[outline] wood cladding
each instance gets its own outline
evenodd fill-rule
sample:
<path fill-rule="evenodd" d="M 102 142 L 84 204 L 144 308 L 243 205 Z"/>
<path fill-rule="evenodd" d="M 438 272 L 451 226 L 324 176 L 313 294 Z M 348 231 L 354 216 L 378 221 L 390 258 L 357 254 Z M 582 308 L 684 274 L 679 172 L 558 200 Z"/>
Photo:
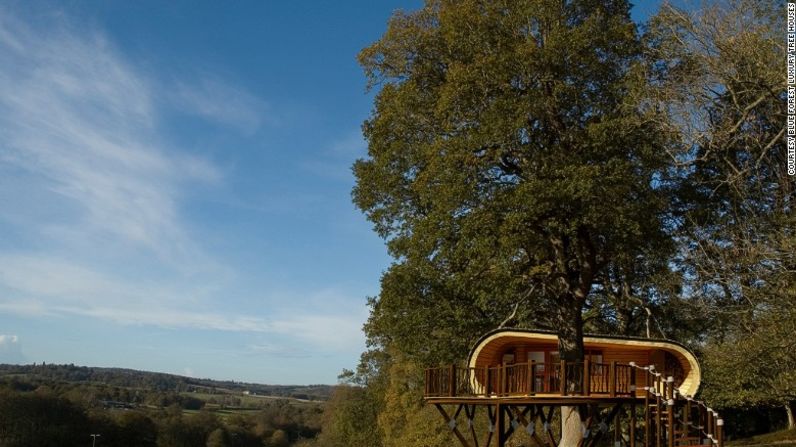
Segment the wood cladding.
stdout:
<path fill-rule="evenodd" d="M 679 344 L 665 340 L 653 340 L 599 336 L 585 336 L 584 341 L 584 348 L 591 356 L 592 361 L 600 355 L 602 363 L 635 364 L 641 366 L 654 365 L 656 371 L 664 376 L 671 375 L 675 377 L 677 386 L 683 394 L 693 396 L 698 389 L 701 379 L 699 366 L 693 354 Z M 529 352 L 545 352 L 545 363 L 550 364 L 558 359 L 552 354 L 558 351 L 556 335 L 550 333 L 508 329 L 491 333 L 484 337 L 476 346 L 471 353 L 468 366 L 481 368 L 497 366 L 506 363 L 527 363 Z M 639 370 L 635 372 L 638 388 L 646 387 L 644 371 Z"/>

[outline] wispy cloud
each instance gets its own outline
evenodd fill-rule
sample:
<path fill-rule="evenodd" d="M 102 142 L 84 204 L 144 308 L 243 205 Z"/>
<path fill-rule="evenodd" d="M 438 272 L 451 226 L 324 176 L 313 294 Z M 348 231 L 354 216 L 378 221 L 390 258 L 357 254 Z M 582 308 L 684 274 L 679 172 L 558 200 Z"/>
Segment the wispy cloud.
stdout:
<path fill-rule="evenodd" d="M 186 182 L 215 180 L 221 175 L 210 164 L 183 153 L 171 151 L 156 132 L 157 112 L 152 103 L 157 88 L 121 56 L 100 33 L 75 34 L 64 22 L 54 21 L 55 27 L 43 33 L 4 13 L 0 22 L 0 57 L 4 62 L 0 71 L 0 133 L 3 149 L 0 161 L 4 167 L 27 175 L 26 189 L 68 211 L 47 222 L 34 223 L 40 233 L 62 239 L 69 237 L 111 238 L 116 242 L 147 249 L 162 258 L 179 262 L 185 258 L 195 258 L 199 250 L 188 236 L 178 214 L 176 200 Z M 0 218 L 15 213 L 15 207 L 3 207 Z"/>
<path fill-rule="evenodd" d="M 357 130 L 343 135 L 338 139 L 333 141 L 323 150 L 318 153 L 314 159 L 304 161 L 301 166 L 306 170 L 318 176 L 340 182 L 351 183 L 353 179 L 351 168 L 356 159 L 365 155 L 367 147 L 367 144 L 362 135 L 361 131 Z"/>
<path fill-rule="evenodd" d="M 266 102 L 239 87 L 234 86 L 210 75 L 205 75 L 192 82 L 184 80 L 178 81 L 170 96 L 174 103 L 185 113 L 195 115 L 239 130 L 249 134 L 253 133 L 265 124 L 278 124 L 278 120 Z"/>
<path fill-rule="evenodd" d="M 241 315 L 223 305 L 224 291 L 234 275 L 198 242 L 191 223 L 182 213 L 183 201 L 197 184 L 212 186 L 224 180 L 224 172 L 210 162 L 173 146 L 163 132 L 163 107 L 175 108 L 204 119 L 213 120 L 242 132 L 253 132 L 270 121 L 266 102 L 212 74 L 166 87 L 123 55 L 100 31 L 73 25 L 58 15 L 39 27 L 24 23 L 0 6 L 0 140 L 0 224 L 10 228 L 17 237 L 0 247 L 0 311 L 17 315 L 61 317 L 83 316 L 130 325 L 150 325 L 179 329 L 193 329 L 270 334 L 334 350 L 360 350 L 363 336 L 359 330 L 367 312 L 362 305 L 330 311 L 283 310 L 268 317 Z M 333 161 L 347 156 L 349 142 L 343 142 L 329 154 Z M 173 102 L 165 107 L 163 98 Z"/>
<path fill-rule="evenodd" d="M 190 286 L 180 281 L 173 282 L 133 280 L 100 272 L 50 257 L 0 254 L 0 311 L 30 316 L 77 316 L 97 318 L 123 325 L 149 325 L 175 329 L 194 329 L 233 332 L 246 332 L 279 335 L 316 346 L 339 351 L 357 350 L 362 347 L 362 335 L 360 328 L 366 316 L 365 306 L 345 305 L 339 291 L 322 291 L 304 298 L 311 304 L 312 300 L 326 302 L 327 306 L 315 305 L 315 313 L 309 313 L 304 309 L 284 308 L 270 317 L 237 315 L 216 310 L 212 307 L 212 298 L 219 292 L 202 284 Z M 296 302 L 296 296 L 284 296 L 285 302 Z"/>

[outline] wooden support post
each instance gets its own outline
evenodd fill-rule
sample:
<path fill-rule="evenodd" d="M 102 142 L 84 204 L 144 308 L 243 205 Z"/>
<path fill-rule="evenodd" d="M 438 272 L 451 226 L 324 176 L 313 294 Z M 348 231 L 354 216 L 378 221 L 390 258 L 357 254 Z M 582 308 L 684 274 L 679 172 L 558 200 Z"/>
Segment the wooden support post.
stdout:
<path fill-rule="evenodd" d="M 628 425 L 629 441 L 629 447 L 635 447 L 636 443 L 636 435 L 635 431 L 636 427 L 636 406 L 635 401 L 631 401 L 630 406 L 628 422 L 629 426 Z"/>
<path fill-rule="evenodd" d="M 718 447 L 723 447 L 724 443 L 723 434 L 723 419 L 717 419 L 716 422 L 716 438 L 718 445 Z"/>
<path fill-rule="evenodd" d="M 620 442 L 620 446 L 621 444 L 621 410 L 616 415 L 614 423 L 613 446 L 617 447 L 617 442 Z"/>
<path fill-rule="evenodd" d="M 561 359 L 560 364 L 559 378 L 560 386 L 560 393 L 563 397 L 567 395 L 567 380 L 566 361 Z"/>
<path fill-rule="evenodd" d="M 582 383 L 583 385 L 582 393 L 585 397 L 590 395 L 591 381 L 591 366 L 590 361 L 588 355 L 584 360 L 584 365 L 583 370 L 584 370 Z"/>
<path fill-rule="evenodd" d="M 507 440 L 505 422 L 505 412 L 503 404 L 497 404 L 496 408 L 497 418 L 497 426 L 498 440 L 497 447 L 505 447 L 506 442 Z"/>

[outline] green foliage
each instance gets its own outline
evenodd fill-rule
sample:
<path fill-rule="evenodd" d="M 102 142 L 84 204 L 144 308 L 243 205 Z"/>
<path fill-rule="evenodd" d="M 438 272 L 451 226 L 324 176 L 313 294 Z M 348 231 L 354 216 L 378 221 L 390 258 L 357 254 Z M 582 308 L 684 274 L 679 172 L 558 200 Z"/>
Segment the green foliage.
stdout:
<path fill-rule="evenodd" d="M 37 365 L 12 365 L 0 364 L 0 376 L 19 377 L 30 379 L 25 383 L 31 383 L 35 379 L 48 384 L 61 383 L 102 385 L 117 394 L 110 395 L 106 390 L 102 396 L 96 396 L 97 399 L 114 400 L 128 402 L 141 402 L 140 396 L 131 390 L 183 393 L 190 392 L 201 392 L 207 394 L 222 394 L 232 392 L 239 394 L 247 390 L 253 395 L 304 399 L 322 401 L 328 399 L 332 387 L 328 385 L 309 385 L 303 386 L 267 385 L 241 382 L 191 378 L 168 374 L 117 368 L 104 368 L 69 365 L 43 364 Z M 177 396 L 172 400 L 180 400 Z"/>
<path fill-rule="evenodd" d="M 223 419 L 219 414 L 206 408 L 188 416 L 182 407 L 175 403 L 165 408 L 131 407 L 120 409 L 97 406 L 83 399 L 73 401 L 63 396 L 79 395 L 86 385 L 71 385 L 55 384 L 51 387 L 42 385 L 29 392 L 33 387 L 19 379 L 9 381 L 8 387 L 0 381 L 0 446 L 27 446 L 34 445 L 67 447 L 86 444 L 90 433 L 102 434 L 98 444 L 124 447 L 186 446 L 221 445 L 233 447 L 287 447 L 295 444 L 301 439 L 313 439 L 320 430 L 322 409 L 316 404 L 295 404 L 287 400 L 268 400 L 262 410 L 246 414 L 235 413 Z"/>
<path fill-rule="evenodd" d="M 336 388 L 324 412 L 323 430 L 318 438 L 317 445 L 325 447 L 382 447 L 381 437 L 377 427 L 378 402 L 371 389 L 356 386 L 342 385 Z"/>
<path fill-rule="evenodd" d="M 626 1 L 530 1 L 490 2 L 470 1 L 430 1 L 418 13 L 394 15 L 384 36 L 359 55 L 372 85 L 380 85 L 373 115 L 364 125 L 370 156 L 355 163 L 354 200 L 373 223 L 397 261 L 382 278 L 382 292 L 373 301 L 367 332 L 374 345 L 396 344 L 405 354 L 424 362 L 461 358 L 477 335 L 496 326 L 517 308 L 514 324 L 551 327 L 576 346 L 564 349 L 564 355 L 580 356 L 577 347 L 582 309 L 595 309 L 595 318 L 612 319 L 626 332 L 637 330 L 632 322 L 596 308 L 607 303 L 630 308 L 627 318 L 656 292 L 649 279 L 666 269 L 665 260 L 673 247 L 665 231 L 668 204 L 665 185 L 657 181 L 666 162 L 657 144 L 656 129 L 640 120 L 634 105 L 626 102 L 630 70 L 641 51 Z"/>
<path fill-rule="evenodd" d="M 667 6 L 651 21 L 649 55 L 654 62 L 651 74 L 655 88 L 647 91 L 650 117 L 668 123 L 679 144 L 670 147 L 671 155 L 689 188 L 684 190 L 684 199 L 693 205 L 684 215 L 681 268 L 685 271 L 693 312 L 708 322 L 705 356 L 706 376 L 705 396 L 718 406 L 784 405 L 796 401 L 794 341 L 796 270 L 796 219 L 793 214 L 794 183 L 786 173 L 785 119 L 786 115 L 785 73 L 780 64 L 785 51 L 781 35 L 784 26 L 783 2 L 755 0 L 732 0 L 690 12 Z"/>
<path fill-rule="evenodd" d="M 650 326 L 648 313 L 662 306 L 677 286 L 668 265 L 675 249 L 673 188 L 678 184 L 668 176 L 666 153 L 661 149 L 668 137 L 657 123 L 643 119 L 639 98 L 629 93 L 641 89 L 636 67 L 641 63 L 642 47 L 625 0 L 556 0 L 490 1 L 476 0 L 429 0 L 420 11 L 395 14 L 382 38 L 361 52 L 360 59 L 372 87 L 379 86 L 373 113 L 362 129 L 368 142 L 368 157 L 353 165 L 357 181 L 352 197 L 384 239 L 395 262 L 382 278 L 380 295 L 370 300 L 371 314 L 365 328 L 371 348 L 357 371 L 378 398 L 379 425 L 384 445 L 429 445 L 428 425 L 429 411 L 420 411 L 419 372 L 423 366 L 461 361 L 478 336 L 502 324 L 555 329 L 563 359 L 581 359 L 583 327 L 633 335 Z"/>
<path fill-rule="evenodd" d="M 230 442 L 229 440 L 229 436 L 226 431 L 222 428 L 217 428 L 210 434 L 207 440 L 206 447 L 228 447 Z"/>
<path fill-rule="evenodd" d="M 42 394 L 28 393 L 24 394 L 0 390 L 0 445 L 10 447 L 44 446 L 49 447 L 67 446 L 85 444 L 91 429 L 91 424 L 84 410 L 64 399 Z"/>
<path fill-rule="evenodd" d="M 529 0 L 523 1 L 429 0 L 419 12 L 395 14 L 382 38 L 359 54 L 371 88 L 379 87 L 373 114 L 363 127 L 369 156 L 356 162 L 354 200 L 384 239 L 395 262 L 382 278 L 380 295 L 370 299 L 371 314 L 365 328 L 370 346 L 352 379 L 367 386 L 357 398 L 371 394 L 383 445 L 445 445 L 424 425 L 430 416 L 421 409 L 418 386 L 422 366 L 460 361 L 480 334 L 501 324 L 557 329 L 563 357 L 578 358 L 583 328 L 610 333 L 664 335 L 706 347 L 707 395 L 723 406 L 792 402 L 792 329 L 795 288 L 793 183 L 785 174 L 782 1 L 734 0 L 713 3 L 690 14 L 667 5 L 648 23 L 646 35 L 639 40 L 624 1 Z M 349 415 L 327 416 L 327 422 L 351 420 Z M 354 411 L 338 404 L 335 411 Z"/>

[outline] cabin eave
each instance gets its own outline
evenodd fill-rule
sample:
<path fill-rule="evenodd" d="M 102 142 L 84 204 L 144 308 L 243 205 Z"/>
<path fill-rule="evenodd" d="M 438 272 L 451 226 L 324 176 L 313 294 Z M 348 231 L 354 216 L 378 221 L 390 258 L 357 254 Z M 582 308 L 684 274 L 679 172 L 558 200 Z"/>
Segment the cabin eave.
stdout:
<path fill-rule="evenodd" d="M 665 352 L 674 356 L 683 367 L 685 374 L 679 385 L 679 392 L 688 396 L 694 396 L 699 388 L 701 380 L 701 369 L 695 355 L 683 345 L 671 340 L 587 334 L 584 338 L 584 348 L 589 349 L 607 349 L 613 352 Z M 554 332 L 537 330 L 517 329 L 512 328 L 493 331 L 483 336 L 474 346 L 468 359 L 468 366 L 472 368 L 483 366 L 489 362 L 483 360 L 503 347 L 513 344 L 557 344 L 558 338 Z M 637 363 L 641 366 L 655 363 L 651 361 L 644 362 L 642 356 Z M 665 373 L 665 368 L 658 368 L 661 372 Z"/>

